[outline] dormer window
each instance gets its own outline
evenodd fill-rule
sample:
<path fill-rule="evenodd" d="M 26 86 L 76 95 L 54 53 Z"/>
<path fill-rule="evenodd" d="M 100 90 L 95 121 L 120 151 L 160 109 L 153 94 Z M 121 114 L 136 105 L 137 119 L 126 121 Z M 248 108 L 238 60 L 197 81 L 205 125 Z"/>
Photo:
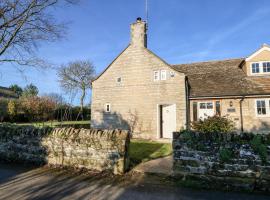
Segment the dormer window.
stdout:
<path fill-rule="evenodd" d="M 259 73 L 260 72 L 259 63 L 252 63 L 252 73 Z"/>
<path fill-rule="evenodd" d="M 263 61 L 261 62 L 255 62 L 251 64 L 251 74 L 257 74 L 261 75 L 266 74 L 270 74 L 270 61 Z"/>
<path fill-rule="evenodd" d="M 266 72 L 270 72 L 270 62 L 263 62 L 263 72 L 265 73 Z"/>

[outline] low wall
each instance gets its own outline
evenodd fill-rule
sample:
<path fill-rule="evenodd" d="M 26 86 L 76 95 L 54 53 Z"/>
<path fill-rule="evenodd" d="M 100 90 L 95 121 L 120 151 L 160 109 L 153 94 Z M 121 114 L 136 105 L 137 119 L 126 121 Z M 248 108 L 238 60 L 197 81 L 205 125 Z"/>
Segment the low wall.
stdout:
<path fill-rule="evenodd" d="M 252 134 L 238 134 L 234 133 L 230 134 L 204 134 L 186 131 L 181 133 L 174 133 L 173 138 L 173 156 L 174 160 L 173 169 L 174 175 L 178 180 L 182 180 L 188 182 L 188 184 L 196 184 L 204 188 L 216 188 L 228 190 L 246 190 L 250 191 L 257 190 L 270 192 L 270 164 L 269 160 L 270 150 L 270 135 L 257 136 Z"/>
<path fill-rule="evenodd" d="M 128 154 L 129 137 L 129 132 L 117 130 L 103 130 L 105 131 L 90 129 L 58 128 L 44 128 L 40 129 L 32 127 L 4 126 L 0 126 L 0 159 L 3 160 L 31 163 L 40 165 L 45 164 L 67 166 L 79 168 L 85 168 L 90 170 L 107 171 L 107 170 L 111 171 L 115 174 L 123 174 L 127 169 L 129 161 Z"/>

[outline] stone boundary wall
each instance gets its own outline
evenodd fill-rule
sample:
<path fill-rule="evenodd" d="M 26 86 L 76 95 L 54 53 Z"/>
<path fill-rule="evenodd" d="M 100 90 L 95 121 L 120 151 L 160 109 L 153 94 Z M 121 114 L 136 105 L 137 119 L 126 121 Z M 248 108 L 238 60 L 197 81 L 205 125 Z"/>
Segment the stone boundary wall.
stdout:
<path fill-rule="evenodd" d="M 116 174 L 122 174 L 127 170 L 129 162 L 128 152 L 128 148 L 130 140 L 130 135 L 128 131 L 114 130 L 77 129 L 71 128 L 42 128 L 15 126 L 0 126 L 0 159 L 15 162 L 20 162 L 31 163 L 41 165 L 46 164 L 60 166 L 66 166 L 78 168 L 85 168 L 91 170 L 106 171 L 110 171 Z"/>
<path fill-rule="evenodd" d="M 206 189 L 213 188 L 211 189 L 259 191 L 270 192 L 270 134 L 266 135 L 242 134 L 233 133 L 231 134 L 207 134 L 185 131 L 180 133 L 176 131 L 173 135 L 173 157 L 174 161 L 173 166 L 173 174 L 176 179 L 180 181 L 187 181 L 189 185 L 193 184 Z"/>

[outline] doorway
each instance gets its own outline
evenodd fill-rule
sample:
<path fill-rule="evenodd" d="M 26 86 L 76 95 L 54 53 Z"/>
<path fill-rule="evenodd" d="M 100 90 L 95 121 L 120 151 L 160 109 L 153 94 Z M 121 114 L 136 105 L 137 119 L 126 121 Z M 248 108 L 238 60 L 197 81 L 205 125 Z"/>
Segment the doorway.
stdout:
<path fill-rule="evenodd" d="M 176 105 L 174 104 L 170 104 L 172 105 L 160 105 L 160 136 L 161 138 L 165 138 L 172 139 L 173 135 L 173 132 L 177 131 L 176 130 Z"/>

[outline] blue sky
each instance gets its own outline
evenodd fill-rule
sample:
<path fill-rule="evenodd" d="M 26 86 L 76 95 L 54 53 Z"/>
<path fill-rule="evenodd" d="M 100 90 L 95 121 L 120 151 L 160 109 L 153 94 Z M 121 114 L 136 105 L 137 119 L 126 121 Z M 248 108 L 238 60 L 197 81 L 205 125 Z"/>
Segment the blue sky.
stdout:
<path fill-rule="evenodd" d="M 154 52 L 169 63 L 173 64 L 241 57 L 245 57 L 252 53 L 264 43 L 270 44 L 270 0 L 169 0 L 149 0 L 149 18 L 148 47 Z M 38 50 L 37 54 L 58 65 L 74 60 L 85 59 L 91 60 L 96 67 L 97 73 L 100 73 L 129 43 L 129 25 L 140 15 L 143 19 L 145 15 L 144 6 L 144 0 L 81 0 L 80 5 L 74 6 L 63 6 L 53 11 L 59 21 L 66 21 L 69 25 L 68 33 L 66 38 L 55 43 L 43 43 Z M 45 71 L 26 68 L 23 75 L 17 71 L 15 66 L 6 65 L 1 66 L 0 85 L 5 86 L 16 84 L 23 86 L 32 83 L 38 86 L 40 94 L 54 92 L 65 95 L 68 101 L 78 105 L 78 98 L 71 100 L 61 89 L 57 80 L 56 72 L 52 70 Z M 88 93 L 87 104 L 90 100 L 90 93 Z"/>

